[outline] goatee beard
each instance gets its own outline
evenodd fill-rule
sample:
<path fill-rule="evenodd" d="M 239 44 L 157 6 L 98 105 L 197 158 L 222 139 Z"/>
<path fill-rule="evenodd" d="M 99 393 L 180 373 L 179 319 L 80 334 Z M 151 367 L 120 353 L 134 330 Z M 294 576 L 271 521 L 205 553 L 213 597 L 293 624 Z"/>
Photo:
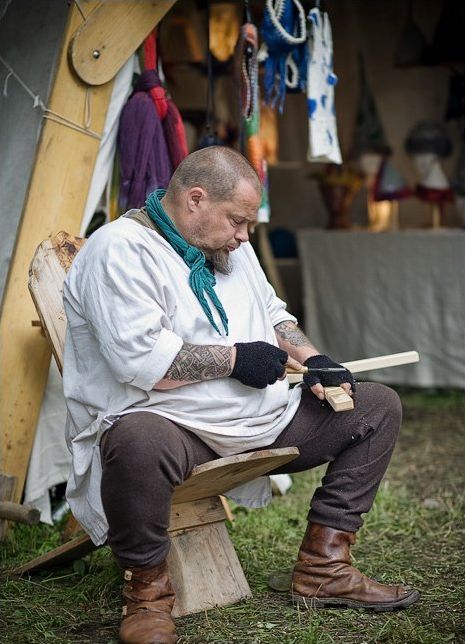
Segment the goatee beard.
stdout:
<path fill-rule="evenodd" d="M 220 273 L 225 275 L 229 275 L 232 270 L 232 266 L 229 255 L 229 252 L 224 250 L 218 250 L 220 251 L 209 252 L 205 254 L 208 260 L 212 263 L 214 270 Z"/>

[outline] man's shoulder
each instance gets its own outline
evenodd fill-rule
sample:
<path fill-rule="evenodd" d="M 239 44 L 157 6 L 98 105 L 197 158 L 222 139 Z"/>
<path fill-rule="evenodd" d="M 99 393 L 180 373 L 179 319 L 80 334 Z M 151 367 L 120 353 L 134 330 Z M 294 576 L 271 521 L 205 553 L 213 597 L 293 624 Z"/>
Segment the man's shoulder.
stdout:
<path fill-rule="evenodd" d="M 145 245 L 150 246 L 154 241 L 154 235 L 146 228 L 142 226 L 136 221 L 124 216 L 122 216 L 114 221 L 104 225 L 94 232 L 83 247 L 88 249 L 87 253 L 105 254 L 112 249 L 119 250 L 123 248 L 127 250 L 132 248 L 135 250 Z"/>

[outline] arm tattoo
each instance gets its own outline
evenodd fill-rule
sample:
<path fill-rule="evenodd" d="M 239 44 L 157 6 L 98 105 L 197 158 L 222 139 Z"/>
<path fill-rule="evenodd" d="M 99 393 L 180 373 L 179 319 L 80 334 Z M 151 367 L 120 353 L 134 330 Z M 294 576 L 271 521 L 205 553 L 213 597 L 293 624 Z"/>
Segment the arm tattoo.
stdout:
<path fill-rule="evenodd" d="M 231 347 L 227 346 L 213 345 L 195 345 L 184 343 L 180 351 L 174 360 L 167 372 L 165 378 L 172 380 L 195 382 L 230 376 L 231 371 Z"/>
<path fill-rule="evenodd" d="M 302 346 L 311 346 L 310 342 L 303 332 L 300 330 L 298 326 L 291 321 L 287 320 L 280 323 L 275 326 L 275 331 L 282 339 L 287 341 L 292 345 L 297 347 Z"/>

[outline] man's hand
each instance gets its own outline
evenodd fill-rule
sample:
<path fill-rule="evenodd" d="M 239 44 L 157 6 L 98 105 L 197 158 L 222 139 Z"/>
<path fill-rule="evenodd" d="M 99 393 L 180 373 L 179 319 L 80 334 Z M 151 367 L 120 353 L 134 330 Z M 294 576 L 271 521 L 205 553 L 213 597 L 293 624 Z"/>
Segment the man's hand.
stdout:
<path fill-rule="evenodd" d="M 234 367 L 230 375 L 245 385 L 260 389 L 264 388 L 268 385 L 274 384 L 277 380 L 285 378 L 285 366 L 288 360 L 288 354 L 280 348 L 266 342 L 260 341 L 246 343 L 237 343 L 234 345 L 236 349 L 236 357 Z"/>
<path fill-rule="evenodd" d="M 321 354 L 308 358 L 303 364 L 309 368 L 309 372 L 303 376 L 303 380 L 317 397 L 324 401 L 324 387 L 333 386 L 341 386 L 350 396 L 355 390 L 355 382 L 351 372 L 332 360 L 326 355 Z M 342 369 L 342 371 L 325 371 L 325 369 Z M 312 371 L 312 369 L 322 369 L 322 371 Z"/>

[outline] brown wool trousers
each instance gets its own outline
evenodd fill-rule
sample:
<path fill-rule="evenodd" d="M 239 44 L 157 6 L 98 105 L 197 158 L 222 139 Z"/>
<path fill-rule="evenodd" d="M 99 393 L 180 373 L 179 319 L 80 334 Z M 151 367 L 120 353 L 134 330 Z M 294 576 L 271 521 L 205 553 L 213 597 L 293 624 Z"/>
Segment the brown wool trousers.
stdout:
<path fill-rule="evenodd" d="M 325 463 L 329 464 L 321 483 L 311 499 L 308 520 L 343 531 L 356 532 L 364 522 L 360 516 L 370 510 L 378 487 L 389 463 L 401 423 L 401 405 L 397 394 L 386 386 L 373 383 L 361 383 L 357 385 L 354 410 L 337 413 L 307 390 L 303 391 L 301 403 L 295 416 L 274 443 L 263 448 L 299 447 L 300 457 L 271 473 L 289 473 L 307 470 Z M 121 416 L 103 436 L 101 447 L 103 473 L 101 489 L 103 505 L 109 525 L 108 543 L 122 567 L 145 567 L 157 565 L 165 559 L 169 549 L 168 529 L 171 498 L 174 487 L 182 483 L 196 465 L 218 458 L 217 454 L 195 435 L 164 418 L 152 413 L 142 411 Z"/>

